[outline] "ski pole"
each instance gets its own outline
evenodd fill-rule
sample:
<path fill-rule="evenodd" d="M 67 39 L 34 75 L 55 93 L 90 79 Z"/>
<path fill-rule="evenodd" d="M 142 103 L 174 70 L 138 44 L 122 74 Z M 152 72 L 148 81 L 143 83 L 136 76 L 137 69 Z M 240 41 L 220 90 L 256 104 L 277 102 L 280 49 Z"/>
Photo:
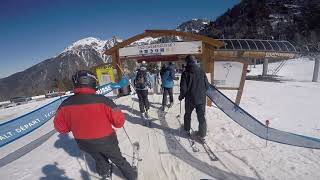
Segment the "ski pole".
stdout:
<path fill-rule="evenodd" d="M 179 123 L 180 127 L 179 128 L 179 135 L 177 139 L 179 142 L 180 140 L 181 134 L 181 130 L 182 126 L 180 121 L 181 113 L 181 100 L 180 103 L 180 110 L 178 115 L 177 116 L 178 119 L 177 119 Z"/>
<path fill-rule="evenodd" d="M 124 155 L 131 158 L 136 159 L 139 161 L 142 161 L 142 158 L 133 157 L 133 156 L 123 153 L 122 154 Z"/>
<path fill-rule="evenodd" d="M 266 146 L 267 148 L 268 138 L 268 134 L 269 124 L 270 124 L 269 120 L 265 120 L 267 121 L 265 123 L 267 127 L 266 136 Z"/>
<path fill-rule="evenodd" d="M 133 113 L 133 109 L 134 103 L 135 103 L 133 99 L 133 95 L 131 95 L 132 104 L 131 107 L 131 113 Z"/>
<path fill-rule="evenodd" d="M 129 141 L 133 147 L 133 144 L 124 126 L 123 125 L 123 129 L 126 135 L 129 140 Z"/>

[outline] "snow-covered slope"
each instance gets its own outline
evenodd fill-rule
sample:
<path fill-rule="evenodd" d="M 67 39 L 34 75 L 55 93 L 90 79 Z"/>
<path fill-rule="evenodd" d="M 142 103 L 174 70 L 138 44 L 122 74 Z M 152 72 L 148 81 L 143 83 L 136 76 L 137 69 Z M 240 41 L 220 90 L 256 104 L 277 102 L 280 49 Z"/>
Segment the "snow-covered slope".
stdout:
<path fill-rule="evenodd" d="M 270 142 L 266 145 L 266 141 L 255 136 L 238 125 L 217 108 L 208 106 L 206 115 L 208 126 L 207 140 L 209 145 L 220 160 L 216 162 L 210 161 L 203 148 L 197 144 L 201 151 L 197 153 L 192 152 L 188 142 L 179 132 L 180 126 L 176 117 L 179 113 L 179 104 L 177 98 L 179 90 L 177 81 L 174 91 L 175 105 L 169 110 L 164 119 L 159 117 L 158 112 L 162 99 L 162 95 L 148 95 L 152 106 L 150 111 L 152 128 L 144 127 L 140 117 L 137 99 L 129 96 L 118 98 L 115 103 L 126 113 L 126 120 L 125 127 L 131 141 L 139 141 L 141 146 L 140 156 L 143 160 L 139 164 L 139 180 L 162 179 L 177 180 L 212 179 L 234 179 L 238 180 L 257 179 L 275 180 L 282 179 L 298 180 L 302 179 L 309 180 L 318 180 L 320 176 L 320 151 Z M 90 157 L 81 153 L 71 135 L 59 135 L 53 131 L 52 120 L 34 132 L 0 149 L 0 177 L 5 180 L 12 179 L 98 179 L 98 175 L 94 173 L 94 163 Z M 246 81 L 241 104 L 243 108 L 263 122 L 267 119 L 271 120 L 271 127 L 276 128 L 320 138 L 318 118 L 320 114 L 318 110 L 320 103 L 319 99 L 320 83 L 302 82 L 290 77 L 291 81 L 275 82 L 267 82 L 250 80 Z M 124 157 L 131 161 L 132 147 L 123 129 L 117 129 L 119 144 Z M 294 63 L 301 61 L 296 68 L 308 71 L 309 61 L 296 60 L 288 62 L 278 74 L 291 71 L 285 68 L 295 67 Z M 192 116 L 192 127 L 196 130 L 198 125 L 195 112 Z M 113 179 L 117 180 L 121 179 L 121 173 L 115 168 Z M 234 100 L 234 92 L 222 91 L 230 96 Z M 291 76 L 294 77 L 300 73 L 296 72 Z M 16 109 L 12 109 L 13 114 Z M 133 111 L 131 108 L 133 102 Z"/>
<path fill-rule="evenodd" d="M 99 53 L 100 57 L 105 61 L 103 62 L 108 62 L 110 59 L 110 57 L 103 54 L 104 53 L 106 49 L 108 49 L 112 47 L 117 43 L 122 42 L 122 40 L 116 37 L 111 38 L 113 39 L 107 40 L 101 40 L 97 38 L 92 37 L 88 37 L 77 41 L 70 46 L 67 47 L 62 53 L 62 55 L 75 54 L 85 59 L 86 54 L 85 56 L 84 50 L 90 49 L 94 49 L 95 51 Z"/>
<path fill-rule="evenodd" d="M 314 66 L 315 61 L 313 59 L 305 58 L 297 58 L 299 59 L 287 60 L 285 62 L 279 61 L 280 62 L 270 63 L 268 66 L 268 74 L 274 74 L 275 70 L 278 68 L 281 63 L 284 63 L 283 67 L 282 67 L 276 75 L 278 76 L 277 78 L 283 81 L 297 81 L 310 82 L 312 81 Z M 250 68 L 249 66 L 250 71 L 247 75 L 261 75 L 263 66 L 261 65 L 256 65 L 255 69 L 253 65 L 252 64 Z"/>

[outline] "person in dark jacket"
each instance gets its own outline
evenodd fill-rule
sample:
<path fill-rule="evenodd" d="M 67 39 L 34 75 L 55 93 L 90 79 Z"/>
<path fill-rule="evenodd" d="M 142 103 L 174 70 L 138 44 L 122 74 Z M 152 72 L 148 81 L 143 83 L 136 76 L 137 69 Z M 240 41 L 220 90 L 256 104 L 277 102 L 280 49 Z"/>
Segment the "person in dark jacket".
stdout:
<path fill-rule="evenodd" d="M 205 73 L 200 68 L 196 63 L 197 62 L 196 58 L 192 55 L 188 55 L 186 58 L 186 63 L 187 63 L 185 71 L 182 74 L 180 84 L 180 92 L 179 99 L 180 101 L 185 98 L 185 107 L 184 124 L 184 128 L 189 134 L 191 126 L 191 115 L 193 110 L 196 109 L 197 117 L 199 123 L 197 135 L 202 139 L 206 136 L 207 126 L 205 117 L 206 97 L 206 92 L 209 86 L 209 83 Z"/>
<path fill-rule="evenodd" d="M 151 89 L 152 87 L 152 83 L 151 76 L 148 70 L 147 71 L 147 66 L 145 62 L 142 62 L 139 69 L 138 69 L 136 74 L 134 78 L 134 84 L 135 88 L 139 101 L 139 106 L 142 118 L 148 118 L 148 111 L 150 107 L 150 104 L 148 98 L 148 88 Z"/>
<path fill-rule="evenodd" d="M 169 94 L 170 103 L 168 107 L 172 107 L 173 103 L 173 89 L 175 74 L 175 68 L 172 62 L 170 62 L 169 65 L 163 67 L 163 68 L 160 74 L 161 76 L 163 92 L 162 109 L 164 111 L 167 104 L 167 97 Z"/>
<path fill-rule="evenodd" d="M 125 118 L 122 112 L 113 101 L 102 95 L 97 95 L 96 92 L 97 80 L 95 76 L 91 71 L 81 70 L 76 73 L 73 77 L 74 91 L 74 95 L 69 97 L 61 103 L 57 111 L 54 120 L 54 128 L 60 133 L 65 134 L 71 131 L 80 149 L 91 155 L 95 161 L 96 165 L 96 169 L 99 175 L 104 178 L 111 176 L 112 165 L 109 161 L 116 165 L 127 179 L 132 180 L 137 179 L 137 173 L 121 154 L 116 134 L 112 126 L 116 128 L 121 128 L 125 122 Z"/>

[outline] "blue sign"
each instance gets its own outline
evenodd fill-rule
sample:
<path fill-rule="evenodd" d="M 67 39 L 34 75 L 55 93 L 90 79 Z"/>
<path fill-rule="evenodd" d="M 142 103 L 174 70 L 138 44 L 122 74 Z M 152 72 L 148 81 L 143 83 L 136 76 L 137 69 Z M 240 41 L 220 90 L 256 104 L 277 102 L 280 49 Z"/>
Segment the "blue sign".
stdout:
<path fill-rule="evenodd" d="M 52 118 L 55 114 L 57 109 L 64 99 L 70 96 L 66 96 L 58 99 L 44 106 L 22 116 L 16 118 L 0 125 L 0 147 L 1 147 L 33 131 L 41 126 Z M 98 87 L 97 94 L 106 94 L 110 92 L 115 89 L 123 88 L 129 84 L 129 79 L 125 75 L 125 77 L 121 79 L 118 83 L 111 83 Z"/>
<path fill-rule="evenodd" d="M 24 115 L 7 122 L 0 125 L 0 147 L 1 147 L 33 131 L 41 126 L 48 121 L 54 116 L 56 111 L 58 107 L 61 103 L 66 97 L 62 97 L 44 106 Z"/>

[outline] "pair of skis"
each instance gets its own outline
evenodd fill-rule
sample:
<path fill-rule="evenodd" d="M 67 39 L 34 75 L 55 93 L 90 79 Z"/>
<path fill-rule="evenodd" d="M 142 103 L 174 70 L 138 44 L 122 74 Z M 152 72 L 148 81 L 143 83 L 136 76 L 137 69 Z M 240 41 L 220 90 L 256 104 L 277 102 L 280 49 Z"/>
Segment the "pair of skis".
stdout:
<path fill-rule="evenodd" d="M 197 147 L 196 142 L 197 142 L 202 145 L 202 146 L 209 157 L 211 161 L 218 161 L 219 159 L 211 149 L 210 147 L 205 140 L 200 139 L 194 135 L 193 136 L 194 132 L 192 135 L 190 133 L 187 138 L 188 138 L 188 140 L 193 152 L 198 152 L 201 150 Z"/>
<path fill-rule="evenodd" d="M 209 157 L 211 161 L 216 161 L 220 160 L 218 158 L 208 145 L 205 140 L 201 140 L 195 136 L 194 136 L 195 134 L 193 130 L 192 128 L 192 133 L 188 133 L 187 136 L 188 141 L 193 152 L 198 152 L 201 150 L 197 147 L 196 142 L 196 138 L 198 141 L 203 147 L 205 151 Z M 181 116 L 181 101 L 180 103 L 180 113 L 176 116 L 178 121 L 180 125 L 179 136 L 181 136 L 181 134 L 182 124 L 180 120 Z M 180 141 L 180 137 L 179 137 L 178 141 Z"/>

